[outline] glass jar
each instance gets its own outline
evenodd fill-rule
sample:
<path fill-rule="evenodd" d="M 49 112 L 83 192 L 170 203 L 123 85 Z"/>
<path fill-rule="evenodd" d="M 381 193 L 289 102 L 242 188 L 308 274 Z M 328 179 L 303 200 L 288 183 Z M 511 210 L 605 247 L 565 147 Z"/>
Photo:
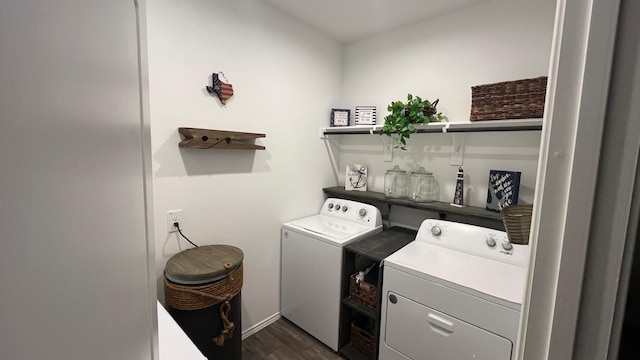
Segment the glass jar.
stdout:
<path fill-rule="evenodd" d="M 424 167 L 420 167 L 419 169 L 410 173 L 409 178 L 409 187 L 408 198 L 413 201 L 418 202 L 427 202 L 439 200 L 439 187 L 431 172 L 426 171 Z"/>
<path fill-rule="evenodd" d="M 393 198 L 405 198 L 407 194 L 407 184 L 408 180 L 407 173 L 405 170 L 400 169 L 398 165 L 395 165 L 393 169 L 386 170 L 384 181 L 384 193 L 386 197 Z"/>

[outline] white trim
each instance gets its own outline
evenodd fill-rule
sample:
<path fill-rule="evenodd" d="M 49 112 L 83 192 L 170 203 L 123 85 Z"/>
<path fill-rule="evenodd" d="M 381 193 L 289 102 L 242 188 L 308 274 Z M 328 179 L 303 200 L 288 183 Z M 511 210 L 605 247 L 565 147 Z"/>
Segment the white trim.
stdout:
<path fill-rule="evenodd" d="M 640 125 L 637 120 L 640 115 L 640 106 L 637 101 L 640 91 L 640 56 L 638 49 L 640 34 L 636 23 L 640 10 L 640 4 L 635 0 L 620 1 L 619 9 L 607 1 L 597 4 L 615 11 L 610 16 L 618 18 L 617 35 L 614 58 L 615 66 L 612 71 L 604 135 L 600 158 L 601 164 L 598 170 L 598 192 L 595 197 L 589 241 L 589 246 L 579 316 L 579 327 L 574 344 L 574 358 L 618 359 L 618 343 L 623 320 L 634 245 L 637 234 L 639 197 L 637 165 L 640 146 Z M 604 16 L 599 22 L 610 20 Z"/>
<path fill-rule="evenodd" d="M 151 331 L 150 335 L 152 359 L 156 360 L 160 358 L 159 351 L 159 331 L 157 301 L 156 262 L 155 236 L 154 232 L 153 189 L 152 150 L 151 142 L 149 100 L 149 84 L 147 26 L 146 0 L 134 0 L 137 23 L 138 51 L 138 68 L 140 99 L 140 118 L 142 167 L 144 182 L 145 212 L 145 223 L 148 265 L 147 269 L 149 298 L 151 314 Z"/>
<path fill-rule="evenodd" d="M 242 338 L 243 340 L 265 328 L 274 323 L 281 318 L 281 314 L 282 313 L 278 312 L 268 317 L 264 320 L 256 324 L 250 328 L 242 332 Z"/>
<path fill-rule="evenodd" d="M 559 0 L 558 4 L 551 60 L 545 125 L 543 129 L 532 228 L 532 261 L 527 292 L 522 314 L 521 339 L 518 345 L 517 358 L 536 360 L 545 359 L 572 359 L 576 329 L 594 198 L 611 63 L 617 18 L 617 0 L 599 2 L 580 0 Z"/>

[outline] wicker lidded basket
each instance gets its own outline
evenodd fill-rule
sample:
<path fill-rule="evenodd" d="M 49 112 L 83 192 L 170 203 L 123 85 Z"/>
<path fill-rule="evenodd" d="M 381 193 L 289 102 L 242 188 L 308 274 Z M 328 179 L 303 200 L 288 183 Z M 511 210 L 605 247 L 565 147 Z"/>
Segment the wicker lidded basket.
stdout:
<path fill-rule="evenodd" d="M 539 78 L 526 79 L 474 86 L 472 88 L 472 100 L 470 121 L 490 120 L 519 119 L 539 118 L 543 118 L 547 81 L 547 77 L 537 77 Z"/>
<path fill-rule="evenodd" d="M 509 205 L 511 206 L 504 207 L 501 212 L 504 225 L 510 242 L 514 244 L 518 244 L 527 245 L 529 242 L 529 234 L 531 225 L 531 221 L 533 205 Z"/>

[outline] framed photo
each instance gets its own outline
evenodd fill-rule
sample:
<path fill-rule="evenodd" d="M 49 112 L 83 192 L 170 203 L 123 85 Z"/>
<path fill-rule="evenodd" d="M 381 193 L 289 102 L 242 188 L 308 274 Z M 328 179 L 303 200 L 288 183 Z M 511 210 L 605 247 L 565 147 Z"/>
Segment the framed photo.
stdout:
<path fill-rule="evenodd" d="M 343 126 L 349 126 L 350 120 L 350 109 L 332 109 L 331 114 L 331 119 L 330 126 L 334 127 Z"/>
<path fill-rule="evenodd" d="M 355 125 L 376 125 L 376 106 L 356 106 L 355 111 Z"/>

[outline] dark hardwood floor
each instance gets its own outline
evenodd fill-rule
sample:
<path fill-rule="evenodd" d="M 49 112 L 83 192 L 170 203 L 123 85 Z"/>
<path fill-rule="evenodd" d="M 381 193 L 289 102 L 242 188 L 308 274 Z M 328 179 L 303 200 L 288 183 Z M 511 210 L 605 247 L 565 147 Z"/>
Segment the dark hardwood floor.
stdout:
<path fill-rule="evenodd" d="M 286 319 L 281 318 L 274 323 L 247 338 L 243 340 L 242 347 L 242 352 L 243 360 L 258 360 L 262 359 L 277 360 L 336 360 L 345 358 L 338 355 L 329 348 L 308 334 Z"/>

